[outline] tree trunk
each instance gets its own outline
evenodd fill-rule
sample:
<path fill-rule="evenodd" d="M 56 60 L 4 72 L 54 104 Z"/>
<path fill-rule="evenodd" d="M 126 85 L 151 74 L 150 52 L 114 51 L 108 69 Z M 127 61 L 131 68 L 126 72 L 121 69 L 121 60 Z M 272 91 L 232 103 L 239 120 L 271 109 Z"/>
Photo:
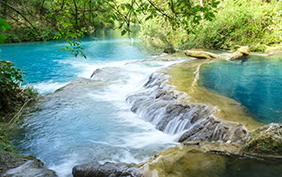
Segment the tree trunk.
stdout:
<path fill-rule="evenodd" d="M 201 12 L 202 24 L 203 28 L 205 26 L 204 21 L 204 16 L 203 12 Z M 200 6 L 203 7 L 203 0 L 200 0 Z"/>

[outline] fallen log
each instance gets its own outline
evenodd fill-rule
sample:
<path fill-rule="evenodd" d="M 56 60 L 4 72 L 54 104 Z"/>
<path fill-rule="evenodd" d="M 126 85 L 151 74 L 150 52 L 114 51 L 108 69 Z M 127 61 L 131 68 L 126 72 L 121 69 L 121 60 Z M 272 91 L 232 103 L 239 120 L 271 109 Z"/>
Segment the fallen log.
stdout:
<path fill-rule="evenodd" d="M 247 46 L 234 46 L 238 48 L 239 49 L 235 52 L 229 55 L 223 56 L 225 55 L 218 55 L 210 52 L 202 51 L 196 51 L 188 50 L 184 51 L 185 55 L 187 56 L 194 57 L 200 59 L 222 59 L 230 61 L 238 59 L 246 58 L 249 57 L 250 53 L 250 48 Z"/>

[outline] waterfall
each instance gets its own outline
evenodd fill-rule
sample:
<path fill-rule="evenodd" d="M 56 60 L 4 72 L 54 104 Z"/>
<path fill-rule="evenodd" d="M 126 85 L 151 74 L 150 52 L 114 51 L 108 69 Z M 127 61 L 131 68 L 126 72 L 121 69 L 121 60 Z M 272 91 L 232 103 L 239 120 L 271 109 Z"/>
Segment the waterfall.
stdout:
<path fill-rule="evenodd" d="M 237 144 L 244 144 L 248 137 L 249 133 L 243 124 L 219 119 L 213 115 L 218 108 L 203 104 L 195 104 L 187 102 L 188 95 L 184 93 L 176 91 L 173 86 L 168 84 L 168 79 L 171 77 L 157 72 L 152 74 L 144 85 L 140 91 L 131 94 L 127 97 L 127 101 L 131 106 L 131 110 L 147 121 L 151 123 L 159 130 L 172 135 L 179 135 L 178 142 L 195 141 L 199 140 L 204 141 L 216 141 L 231 142 Z"/>

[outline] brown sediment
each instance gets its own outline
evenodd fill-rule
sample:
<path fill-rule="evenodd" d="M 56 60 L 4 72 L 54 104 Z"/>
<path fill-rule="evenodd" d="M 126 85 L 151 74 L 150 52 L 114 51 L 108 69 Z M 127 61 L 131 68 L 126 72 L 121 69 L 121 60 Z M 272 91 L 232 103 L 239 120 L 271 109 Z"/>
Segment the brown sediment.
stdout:
<path fill-rule="evenodd" d="M 241 104 L 234 100 L 218 94 L 214 92 L 198 85 L 198 79 L 199 81 L 200 67 L 215 60 L 205 59 L 203 60 L 194 60 L 181 63 L 169 69 L 161 72 L 172 77 L 169 80 L 169 84 L 175 86 L 175 90 L 188 94 L 187 100 L 191 103 L 200 103 L 209 105 L 217 107 L 219 109 L 213 114 L 218 118 L 224 120 L 236 122 L 243 123 L 247 129 L 251 131 L 256 129 L 264 124 L 255 120 L 253 115 L 249 113 L 247 108 L 241 105 Z"/>

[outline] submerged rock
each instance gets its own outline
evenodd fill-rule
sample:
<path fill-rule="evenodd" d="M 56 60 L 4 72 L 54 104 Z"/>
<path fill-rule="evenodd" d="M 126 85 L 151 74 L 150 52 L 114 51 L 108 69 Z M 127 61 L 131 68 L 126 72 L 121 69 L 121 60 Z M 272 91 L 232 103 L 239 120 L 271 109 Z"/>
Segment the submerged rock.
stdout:
<path fill-rule="evenodd" d="M 141 176 L 138 169 L 134 167 L 137 165 L 118 163 L 107 162 L 104 164 L 100 164 L 97 162 L 93 162 L 91 163 L 82 165 L 78 165 L 73 168 L 72 173 L 74 177 L 93 177 L 97 176 L 102 177 L 124 177 L 122 176 L 131 177 L 137 177 Z"/>
<path fill-rule="evenodd" d="M 241 153 L 250 154 L 262 155 L 271 156 L 271 155 L 276 156 L 282 156 L 282 125 L 280 124 L 275 124 L 273 123 L 259 128 L 251 134 L 249 139 L 247 142 L 240 151 Z"/>
<path fill-rule="evenodd" d="M 36 160 L 29 160 L 27 161 L 22 165 L 16 168 L 10 169 L 5 173 L 1 176 L 4 177 L 42 177 L 57 177 L 56 173 L 52 170 L 44 168 L 44 164 L 39 160 L 34 159 Z"/>

